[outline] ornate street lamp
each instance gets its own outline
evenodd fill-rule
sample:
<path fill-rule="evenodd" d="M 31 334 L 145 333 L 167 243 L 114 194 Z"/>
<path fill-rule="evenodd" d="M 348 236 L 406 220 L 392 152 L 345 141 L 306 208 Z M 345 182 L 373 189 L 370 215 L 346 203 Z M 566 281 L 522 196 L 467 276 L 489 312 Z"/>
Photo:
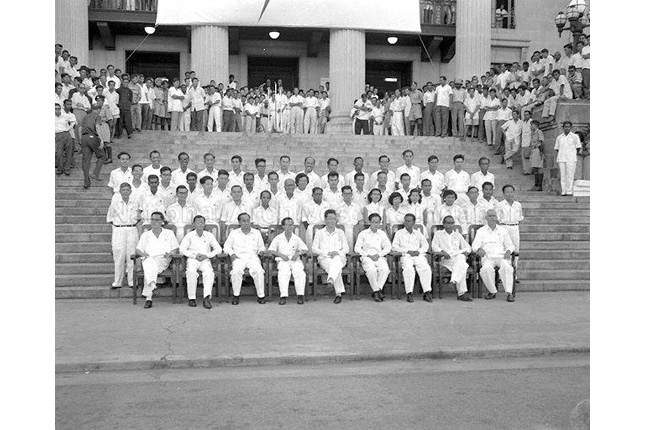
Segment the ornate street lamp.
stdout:
<path fill-rule="evenodd" d="M 585 0 L 571 0 L 565 12 L 561 11 L 555 17 L 554 21 L 560 37 L 563 31 L 567 30 L 572 32 L 573 38 L 573 42 L 574 48 L 577 43 L 580 35 L 582 34 L 584 29 L 590 27 L 590 23 L 589 12 Z M 565 27 L 567 20 L 569 23 L 569 27 Z"/>

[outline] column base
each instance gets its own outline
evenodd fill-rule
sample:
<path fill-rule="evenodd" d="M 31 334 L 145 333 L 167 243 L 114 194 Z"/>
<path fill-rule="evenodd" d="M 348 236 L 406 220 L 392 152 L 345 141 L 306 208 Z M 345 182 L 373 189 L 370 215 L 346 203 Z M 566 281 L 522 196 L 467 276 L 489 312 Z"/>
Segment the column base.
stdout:
<path fill-rule="evenodd" d="M 331 117 L 325 128 L 325 134 L 353 134 L 352 123 L 353 125 L 353 119 L 346 117 Z"/>

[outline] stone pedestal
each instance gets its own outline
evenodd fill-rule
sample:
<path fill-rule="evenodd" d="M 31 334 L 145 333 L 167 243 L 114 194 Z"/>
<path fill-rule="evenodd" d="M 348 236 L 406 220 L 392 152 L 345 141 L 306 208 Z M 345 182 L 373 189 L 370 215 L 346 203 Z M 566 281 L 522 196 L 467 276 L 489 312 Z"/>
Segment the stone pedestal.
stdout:
<path fill-rule="evenodd" d="M 350 112 L 355 99 L 359 98 L 364 89 L 365 81 L 365 30 L 353 30 L 345 29 L 337 30 L 331 29 L 330 34 L 330 91 L 331 109 L 330 120 L 326 127 L 326 133 L 352 133 Z"/>
<path fill-rule="evenodd" d="M 455 78 L 468 79 L 475 75 L 479 77 L 490 69 L 491 61 L 491 0 L 458 0 L 456 3 L 457 7 L 456 16 L 456 49 L 455 53 L 456 67 L 456 73 Z M 447 78 L 451 80 L 452 76 Z"/>
<path fill-rule="evenodd" d="M 191 33 L 191 69 L 194 70 L 202 85 L 208 84 L 210 80 L 214 80 L 218 83 L 227 83 L 229 74 L 229 46 L 228 27 L 220 26 L 205 25 L 203 26 L 193 26 Z"/>
<path fill-rule="evenodd" d="M 78 63 L 77 68 L 83 65 L 92 66 L 88 64 L 89 58 L 89 47 L 88 0 L 55 0 L 55 43 L 59 43 L 63 45 L 63 49 L 69 51 L 70 55 L 78 58 Z"/>

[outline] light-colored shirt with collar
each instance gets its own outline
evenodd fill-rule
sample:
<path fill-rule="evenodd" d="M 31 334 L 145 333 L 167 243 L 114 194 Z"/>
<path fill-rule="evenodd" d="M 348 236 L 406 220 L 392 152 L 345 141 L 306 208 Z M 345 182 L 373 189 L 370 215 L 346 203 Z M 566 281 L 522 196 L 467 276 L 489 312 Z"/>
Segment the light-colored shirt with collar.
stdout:
<path fill-rule="evenodd" d="M 461 226 L 462 232 L 467 232 L 468 227 L 465 213 L 462 207 L 455 203 L 449 207 L 446 203 L 440 205 L 438 209 L 435 213 L 435 224 L 442 224 L 445 217 L 449 215 L 453 217 L 456 227 L 457 225 Z"/>
<path fill-rule="evenodd" d="M 396 169 L 396 182 L 400 184 L 400 179 L 402 174 L 407 173 L 410 177 L 411 181 L 410 182 L 410 189 L 415 188 L 419 185 L 420 171 L 419 167 L 413 165 L 409 167 L 404 164 Z"/>
<path fill-rule="evenodd" d="M 485 175 L 480 171 L 476 172 L 471 175 L 471 185 L 476 187 L 481 193 L 482 189 L 482 184 L 485 182 L 491 182 L 491 184 L 495 185 L 495 175 L 488 171 Z"/>
<path fill-rule="evenodd" d="M 395 171 L 388 170 L 387 174 L 387 178 L 386 187 L 392 191 L 393 191 L 395 187 L 395 183 L 397 180 Z M 382 171 L 379 169 L 370 175 L 370 180 L 369 185 L 370 189 L 377 187 L 378 183 L 377 179 L 378 173 Z"/>
<path fill-rule="evenodd" d="M 203 193 L 197 195 L 194 201 L 194 205 L 197 209 L 197 214 L 204 216 L 206 220 L 206 224 L 216 224 L 219 222 L 222 206 L 212 191 L 208 196 Z"/>
<path fill-rule="evenodd" d="M 417 251 L 422 255 L 429 250 L 429 245 L 427 240 L 423 233 L 422 233 L 417 229 L 412 229 L 412 233 L 408 232 L 404 227 L 395 233 L 392 243 L 392 250 L 395 252 L 400 252 L 405 254 L 409 251 Z"/>
<path fill-rule="evenodd" d="M 323 190 L 328 189 L 329 189 L 328 177 L 329 173 L 326 174 L 321 176 L 320 178 Z M 339 178 L 338 189 L 340 190 L 345 184 L 345 180 L 343 175 L 339 173 L 338 180 Z"/>
<path fill-rule="evenodd" d="M 228 172 L 229 174 L 229 180 L 227 186 L 229 190 L 235 185 L 240 185 L 238 186 L 244 187 L 243 177 L 244 177 L 245 172 L 241 170 L 240 171 L 239 173 L 236 173 L 232 170 Z"/>
<path fill-rule="evenodd" d="M 447 84 L 445 85 L 438 85 L 436 88 L 436 106 L 450 107 L 450 97 L 453 93 L 452 88 Z"/>
<path fill-rule="evenodd" d="M 511 205 L 505 198 L 497 204 L 495 209 L 496 209 L 498 219 L 500 224 L 505 225 L 513 225 L 518 224 L 524 220 L 521 203 L 515 200 Z"/>
<path fill-rule="evenodd" d="M 364 103 L 361 98 L 354 104 L 354 108 L 357 109 L 357 119 L 362 120 L 369 120 L 370 115 L 370 111 L 373 107 L 372 103 L 368 100 L 367 99 Z M 364 107 L 370 110 L 360 110 L 358 109 L 362 107 Z"/>
<path fill-rule="evenodd" d="M 433 174 L 429 169 L 421 173 L 420 178 L 419 185 L 422 186 L 422 181 L 425 179 L 429 179 L 432 184 L 431 194 L 434 195 L 439 196 L 445 187 L 445 183 L 444 174 L 437 170 Z"/>
<path fill-rule="evenodd" d="M 280 223 L 284 218 L 288 217 L 293 218 L 294 224 L 298 225 L 301 223 L 302 215 L 300 200 L 297 197 L 296 199 L 295 192 L 290 199 L 285 192 L 281 190 L 275 198 L 276 203 L 276 207 L 278 211 L 278 222 Z"/>
<path fill-rule="evenodd" d="M 501 125 L 502 130 L 504 130 L 507 141 L 514 140 L 516 144 L 521 144 L 522 131 L 523 127 L 523 122 L 520 120 L 514 121 L 512 119 Z"/>
<path fill-rule="evenodd" d="M 172 171 L 171 182 L 173 184 L 176 186 L 183 185 L 187 186 L 187 182 L 186 175 L 189 173 L 196 173 L 188 167 L 185 172 L 180 169 L 182 168 L 178 168 Z"/>
<path fill-rule="evenodd" d="M 445 183 L 448 189 L 453 191 L 458 194 L 464 194 L 466 193 L 471 182 L 469 174 L 463 170 L 456 172 L 453 168 L 445 174 Z"/>
<path fill-rule="evenodd" d="M 324 212 L 331 208 L 330 204 L 324 200 L 319 204 L 315 203 L 313 200 L 303 205 L 303 221 L 313 225 L 324 224 Z"/>
<path fill-rule="evenodd" d="M 502 258 L 507 251 L 514 252 L 515 248 L 507 230 L 502 226 L 497 225 L 493 230 L 487 224 L 478 229 L 472 244 L 472 251 L 477 252 L 480 248 L 485 251 L 485 258 Z"/>
<path fill-rule="evenodd" d="M 186 234 L 180 245 L 180 252 L 188 258 L 196 258 L 198 253 L 205 255 L 209 258 L 212 258 L 221 253 L 222 249 L 218 242 L 213 234 L 205 230 L 203 231 L 201 236 L 194 230 Z"/>
<path fill-rule="evenodd" d="M 365 189 L 361 190 L 363 191 L 358 191 L 354 185 L 353 190 L 353 192 L 352 201 L 362 210 L 368 203 L 367 197 L 369 192 Z"/>
<path fill-rule="evenodd" d="M 508 106 L 505 108 L 500 108 L 497 112 L 497 118 L 495 118 L 499 121 L 507 121 L 512 119 L 512 111 Z"/>
<path fill-rule="evenodd" d="M 127 204 L 123 199 L 119 192 L 118 197 L 116 194 L 110 204 L 106 218 L 106 222 L 111 223 L 116 226 L 133 225 L 137 223 L 139 218 L 139 202 L 129 197 Z"/>
<path fill-rule="evenodd" d="M 471 248 L 465 240 L 462 234 L 460 234 L 455 228 L 449 235 L 444 229 L 435 231 L 431 245 L 433 253 L 438 253 L 444 250 L 451 258 L 460 254 L 469 253 L 471 252 Z"/>
<path fill-rule="evenodd" d="M 61 116 L 55 116 L 55 133 L 64 132 L 68 132 L 73 129 L 76 123 L 75 117 L 72 113 L 70 118 L 65 112 L 61 110 Z M 72 120 L 73 117 L 73 122 Z"/>
<path fill-rule="evenodd" d="M 260 194 L 262 190 L 259 190 L 258 187 L 254 187 L 250 192 L 245 186 L 242 190 L 243 192 L 242 201 L 246 206 L 252 210 L 260 205 Z"/>
<path fill-rule="evenodd" d="M 251 228 L 248 234 L 244 233 L 240 227 L 231 231 L 230 232 L 224 244 L 224 252 L 230 255 L 234 255 L 240 258 L 258 258 L 258 254 L 266 250 L 262 236 L 259 230 Z"/>
<path fill-rule="evenodd" d="M 235 224 L 239 224 L 237 217 L 242 213 L 246 213 L 250 216 L 254 208 L 248 207 L 242 200 L 238 206 L 234 201 L 230 201 L 224 205 L 221 211 L 220 221 L 228 225 Z"/>
<path fill-rule="evenodd" d="M 275 237 L 274 238 L 269 246 L 269 251 L 277 252 L 286 255 L 290 260 L 295 255 L 308 251 L 308 248 L 301 238 L 297 236 L 294 231 L 289 239 L 286 238 L 286 233 L 282 232 Z M 281 258 L 277 261 L 283 261 Z"/>
<path fill-rule="evenodd" d="M 355 246 L 354 248 L 355 252 L 361 255 L 361 257 L 366 258 L 371 255 L 377 255 L 380 257 L 384 257 L 391 252 L 392 246 L 387 234 L 381 229 L 377 229 L 375 233 L 369 228 L 360 232 L 357 237 Z"/>
<path fill-rule="evenodd" d="M 147 183 L 148 176 L 152 175 L 156 175 L 160 181 L 161 179 L 161 175 L 160 171 L 163 166 L 160 164 L 159 168 L 154 168 L 151 164 L 143 168 L 143 173 L 142 180 Z"/>
<path fill-rule="evenodd" d="M 337 252 L 342 258 L 346 258 L 346 256 L 350 251 L 345 233 L 340 228 L 335 228 L 333 232 L 329 232 L 326 227 L 325 227 L 318 230 L 315 234 L 312 246 L 312 252 L 317 255 L 327 257 L 330 252 Z"/>
<path fill-rule="evenodd" d="M 141 210 L 141 214 L 144 224 L 149 224 L 151 215 L 154 212 L 160 212 L 165 214 L 166 207 L 165 202 L 165 195 L 160 189 L 154 194 L 149 190 L 145 191 L 139 200 L 139 210 Z"/>
<path fill-rule="evenodd" d="M 297 174 L 303 173 L 307 175 L 309 182 L 307 186 L 307 189 L 312 190 L 313 188 L 318 187 L 323 188 L 320 176 L 316 174 L 313 170 L 307 174 L 304 170 L 300 172 Z"/>
<path fill-rule="evenodd" d="M 325 201 L 329 204 L 331 209 L 337 210 L 340 205 L 342 204 L 343 200 L 342 194 L 341 190 L 339 186 L 335 192 L 329 188 L 323 189 L 323 201 Z"/>
<path fill-rule="evenodd" d="M 557 136 L 554 148 L 554 150 L 558 150 L 556 162 L 573 162 L 577 161 L 577 148 L 582 148 L 582 146 L 578 135 L 572 132 L 569 132 L 568 136 L 563 133 Z"/>
<path fill-rule="evenodd" d="M 171 230 L 162 228 L 158 238 L 154 233 L 152 229 L 143 232 L 136 246 L 137 249 L 146 253 L 151 257 L 167 259 L 163 256 L 167 253 L 179 248 L 179 244 L 176 237 Z"/>
<path fill-rule="evenodd" d="M 82 94 L 79 92 L 75 92 L 72 96 L 72 108 L 77 109 L 81 109 L 86 111 L 90 109 L 91 109 L 91 103 L 87 96 Z"/>
<path fill-rule="evenodd" d="M 183 207 L 178 203 L 173 203 L 166 209 L 166 215 L 169 223 L 175 225 L 177 230 L 176 231 L 177 237 L 180 241 L 184 236 L 184 226 L 192 224 L 192 223 L 197 211 L 195 207 L 187 203 Z"/>
<path fill-rule="evenodd" d="M 355 186 L 355 184 L 354 175 L 358 173 L 355 169 L 350 172 L 346 174 L 344 178 L 344 182 L 345 184 L 351 186 L 354 190 Z M 368 176 L 365 172 L 362 172 L 365 176 L 366 180 Z"/>
<path fill-rule="evenodd" d="M 112 188 L 115 193 L 119 193 L 121 184 L 124 183 L 132 184 L 133 177 L 132 170 L 129 166 L 124 172 L 120 167 L 111 171 L 108 186 Z"/>
<path fill-rule="evenodd" d="M 347 203 L 343 201 L 338 208 L 337 212 L 338 214 L 338 224 L 348 226 L 345 228 L 353 228 L 354 225 L 358 224 L 358 222 L 362 220 L 362 214 L 361 209 L 356 203 L 352 202 L 348 205 Z"/>
<path fill-rule="evenodd" d="M 277 209 L 271 206 L 265 208 L 261 205 L 254 209 L 251 218 L 253 224 L 257 225 L 262 228 L 268 228 L 269 226 L 278 224 L 278 214 Z"/>
<path fill-rule="evenodd" d="M 187 90 L 187 94 L 191 100 L 191 111 L 201 111 L 205 109 L 205 102 L 206 94 L 204 90 L 200 85 L 196 89 L 192 86 Z"/>

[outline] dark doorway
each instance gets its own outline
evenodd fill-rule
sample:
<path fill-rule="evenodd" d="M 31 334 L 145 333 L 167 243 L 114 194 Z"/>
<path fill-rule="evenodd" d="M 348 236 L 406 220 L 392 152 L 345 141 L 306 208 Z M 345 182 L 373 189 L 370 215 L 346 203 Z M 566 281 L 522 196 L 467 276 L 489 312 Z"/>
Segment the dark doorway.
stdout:
<path fill-rule="evenodd" d="M 176 77 L 182 79 L 184 77 L 180 75 L 180 53 L 156 52 L 136 51 L 126 63 L 126 69 L 127 73 L 143 74 L 146 77 L 152 77 L 153 79 L 157 77 L 166 77 L 171 80 Z M 133 52 L 131 51 L 126 51 L 126 58 Z"/>
<path fill-rule="evenodd" d="M 278 79 L 282 79 L 283 86 L 285 91 L 290 90 L 298 86 L 298 71 L 299 67 L 298 58 L 268 57 L 248 57 L 248 85 L 252 87 L 256 87 L 264 83 L 269 79 L 273 82 L 277 82 Z"/>
<path fill-rule="evenodd" d="M 392 93 L 395 89 L 410 85 L 412 73 L 412 62 L 398 62 L 374 60 L 368 60 L 366 63 L 366 82 L 379 89 L 379 94 L 383 95 L 386 91 Z"/>

